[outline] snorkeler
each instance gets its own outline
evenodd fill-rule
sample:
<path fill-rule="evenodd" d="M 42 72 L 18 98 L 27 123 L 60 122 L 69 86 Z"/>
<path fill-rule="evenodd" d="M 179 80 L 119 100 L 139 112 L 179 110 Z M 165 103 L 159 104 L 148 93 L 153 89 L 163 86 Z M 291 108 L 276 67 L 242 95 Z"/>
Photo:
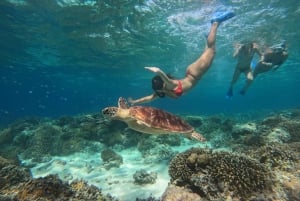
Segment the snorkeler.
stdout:
<path fill-rule="evenodd" d="M 188 91 L 194 87 L 205 73 L 210 67 L 213 61 L 215 54 L 215 45 L 217 29 L 220 24 L 225 21 L 235 16 L 234 12 L 226 12 L 221 15 L 211 20 L 211 26 L 209 34 L 208 34 L 206 47 L 204 51 L 200 57 L 193 63 L 187 67 L 186 74 L 184 78 L 180 80 L 176 80 L 169 76 L 158 67 L 146 67 L 144 68 L 156 74 L 152 79 L 152 88 L 154 91 L 154 93 L 150 95 L 134 100 L 129 98 L 129 102 L 132 104 L 136 104 L 149 102 L 154 100 L 159 97 L 162 98 L 166 96 L 173 98 L 178 98 Z"/>
<path fill-rule="evenodd" d="M 253 73 L 253 78 L 254 78 L 259 74 L 267 72 L 273 69 L 274 70 L 278 69 L 286 60 L 288 57 L 288 53 L 286 45 L 284 40 L 284 42 L 278 45 L 273 46 L 267 49 L 262 56 L 260 61 L 254 66 Z M 252 82 L 247 82 L 243 89 L 242 88 L 244 95 L 250 86 Z"/>
<path fill-rule="evenodd" d="M 245 73 L 247 81 L 246 82 L 250 84 L 253 80 L 253 76 L 251 66 L 251 62 L 253 58 L 255 53 L 259 55 L 259 56 L 263 56 L 262 55 L 258 49 L 258 45 L 256 43 L 252 42 L 246 42 L 248 43 L 238 44 L 233 55 L 234 58 L 237 58 L 237 63 L 235 69 L 226 97 L 229 98 L 233 96 L 233 87 L 239 78 L 241 73 Z M 245 94 L 245 89 L 240 90 L 240 94 Z"/>

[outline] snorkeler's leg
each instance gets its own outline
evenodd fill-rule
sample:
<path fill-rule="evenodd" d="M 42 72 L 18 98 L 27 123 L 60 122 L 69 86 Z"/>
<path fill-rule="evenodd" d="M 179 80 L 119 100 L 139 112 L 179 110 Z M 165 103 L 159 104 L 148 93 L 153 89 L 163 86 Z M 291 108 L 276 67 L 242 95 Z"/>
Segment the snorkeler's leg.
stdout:
<path fill-rule="evenodd" d="M 213 48 L 211 49 L 215 50 L 215 45 L 216 39 L 217 29 L 219 25 L 219 23 L 217 22 L 215 22 L 211 24 L 210 31 L 207 38 L 207 48 Z"/>
<path fill-rule="evenodd" d="M 236 68 L 233 75 L 232 80 L 230 84 L 230 86 L 227 92 L 226 97 L 230 98 L 231 97 L 233 96 L 233 87 L 235 83 L 236 83 L 240 76 L 241 72 L 236 66 Z"/>
<path fill-rule="evenodd" d="M 246 93 L 246 92 L 252 83 L 254 78 L 253 77 L 253 73 L 250 71 L 249 71 L 246 76 L 247 76 L 247 80 L 245 85 L 239 93 L 242 95 L 245 95 Z"/>
<path fill-rule="evenodd" d="M 210 31 L 207 38 L 207 45 L 204 51 L 197 60 L 188 66 L 186 73 L 187 75 L 191 75 L 193 77 L 197 79 L 200 79 L 209 68 L 211 65 L 214 58 L 215 52 L 215 43 L 217 30 L 219 23 L 216 22 L 211 25 Z"/>

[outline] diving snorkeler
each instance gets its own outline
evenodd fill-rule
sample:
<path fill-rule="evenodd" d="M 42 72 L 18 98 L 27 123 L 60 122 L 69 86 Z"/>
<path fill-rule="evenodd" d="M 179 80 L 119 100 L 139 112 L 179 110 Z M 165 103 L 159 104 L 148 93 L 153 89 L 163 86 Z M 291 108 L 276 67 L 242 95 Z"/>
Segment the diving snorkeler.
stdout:
<path fill-rule="evenodd" d="M 217 29 L 220 24 L 225 21 L 235 16 L 234 12 L 226 12 L 211 20 L 211 26 L 209 34 L 208 34 L 206 47 L 204 51 L 196 61 L 187 67 L 185 78 L 178 80 L 173 79 L 164 72 L 158 67 L 146 67 L 144 68 L 156 74 L 152 79 L 152 88 L 154 91 L 154 93 L 150 95 L 134 100 L 130 98 L 127 100 L 132 104 L 136 104 L 149 102 L 154 100 L 159 97 L 162 98 L 166 96 L 173 98 L 178 98 L 193 88 L 198 82 L 205 73 L 210 67 L 213 61 L 215 54 L 215 45 Z"/>
<path fill-rule="evenodd" d="M 256 64 L 252 73 L 254 79 L 259 74 L 267 72 L 273 69 L 274 70 L 278 69 L 286 60 L 288 58 L 288 54 L 287 47 L 285 41 L 281 43 L 281 44 L 273 46 L 267 49 L 263 54 L 260 61 Z M 250 86 L 252 84 L 252 80 L 251 82 L 247 82 L 242 90 L 244 94 L 245 94 L 247 90 Z"/>
<path fill-rule="evenodd" d="M 234 58 L 237 58 L 237 62 L 234 73 L 231 80 L 229 88 L 227 92 L 226 97 L 229 98 L 233 96 L 233 87 L 239 78 L 241 73 L 244 73 L 246 76 L 246 81 L 247 83 L 251 83 L 253 79 L 253 76 L 251 66 L 251 62 L 253 58 L 255 53 L 259 55 L 260 56 L 262 56 L 262 52 L 261 54 L 259 50 L 257 44 L 253 42 L 247 42 L 240 44 L 237 46 L 235 51 L 233 55 Z M 245 89 L 241 89 L 240 94 L 244 94 L 245 93 Z"/>

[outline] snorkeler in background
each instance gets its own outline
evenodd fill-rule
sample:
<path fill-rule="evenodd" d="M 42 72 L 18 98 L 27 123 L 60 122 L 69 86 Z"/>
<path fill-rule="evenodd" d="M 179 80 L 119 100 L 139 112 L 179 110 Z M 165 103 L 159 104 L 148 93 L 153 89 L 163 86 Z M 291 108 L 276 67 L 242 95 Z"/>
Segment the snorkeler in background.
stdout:
<path fill-rule="evenodd" d="M 255 53 L 259 55 L 260 56 L 262 56 L 262 54 L 259 50 L 257 44 L 253 42 L 248 42 L 246 43 L 238 44 L 233 55 L 234 58 L 237 58 L 237 63 L 235 69 L 229 88 L 227 92 L 226 97 L 229 98 L 233 96 L 233 87 L 239 78 L 241 73 L 244 73 L 246 77 L 247 81 L 246 82 L 250 84 L 253 80 L 253 76 L 251 66 L 251 62 L 253 58 Z M 244 90 L 243 88 L 239 93 L 243 95 L 245 92 Z"/>
<path fill-rule="evenodd" d="M 204 51 L 196 61 L 187 67 L 186 74 L 184 78 L 180 80 L 175 80 L 169 76 L 158 67 L 146 67 L 144 68 L 156 74 L 152 79 L 152 88 L 155 92 L 150 95 L 134 100 L 130 98 L 127 100 L 132 104 L 137 104 L 149 102 L 154 100 L 159 97 L 162 98 L 166 96 L 172 98 L 178 98 L 193 88 L 198 82 L 205 73 L 210 67 L 213 61 L 215 54 L 215 45 L 217 29 L 220 24 L 225 21 L 235 16 L 234 12 L 226 12 L 211 20 L 211 26 L 209 34 L 208 34 L 206 47 Z"/>
<path fill-rule="evenodd" d="M 287 47 L 285 41 L 284 42 L 278 45 L 276 45 L 266 49 L 261 58 L 259 62 L 254 66 L 252 71 L 253 77 L 254 78 L 259 74 L 267 72 L 271 70 L 275 70 L 279 68 L 286 60 L 288 58 L 288 54 Z M 248 82 L 247 82 L 243 89 L 242 88 L 243 94 L 245 94 L 247 90 L 250 86 L 252 82 L 252 81 Z"/>

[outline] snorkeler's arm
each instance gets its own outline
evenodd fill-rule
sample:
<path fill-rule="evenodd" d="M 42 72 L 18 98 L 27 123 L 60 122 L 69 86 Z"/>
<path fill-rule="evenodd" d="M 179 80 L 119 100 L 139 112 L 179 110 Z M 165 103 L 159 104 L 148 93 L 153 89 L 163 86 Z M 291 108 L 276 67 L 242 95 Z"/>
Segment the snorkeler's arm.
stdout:
<path fill-rule="evenodd" d="M 167 88 L 171 88 L 172 89 L 177 86 L 177 83 L 174 83 L 175 81 L 169 78 L 160 68 L 156 67 L 146 67 L 144 68 L 150 71 L 155 73 L 161 77 L 164 82 L 167 86 Z"/>
<path fill-rule="evenodd" d="M 236 44 L 234 48 L 235 50 L 233 54 L 233 57 L 236 58 L 240 53 L 240 52 L 242 45 L 240 44 Z"/>
<path fill-rule="evenodd" d="M 154 100 L 158 97 L 155 93 L 152 94 L 135 100 L 131 99 L 133 98 L 128 98 L 128 102 L 132 105 L 145 103 L 150 102 Z"/>
<path fill-rule="evenodd" d="M 274 63 L 262 61 L 261 63 L 264 65 L 268 66 L 272 66 L 273 64 Z"/>
<path fill-rule="evenodd" d="M 263 54 L 259 49 L 259 47 L 257 43 L 253 43 L 253 48 L 256 54 L 258 54 L 261 58 L 263 55 Z"/>

